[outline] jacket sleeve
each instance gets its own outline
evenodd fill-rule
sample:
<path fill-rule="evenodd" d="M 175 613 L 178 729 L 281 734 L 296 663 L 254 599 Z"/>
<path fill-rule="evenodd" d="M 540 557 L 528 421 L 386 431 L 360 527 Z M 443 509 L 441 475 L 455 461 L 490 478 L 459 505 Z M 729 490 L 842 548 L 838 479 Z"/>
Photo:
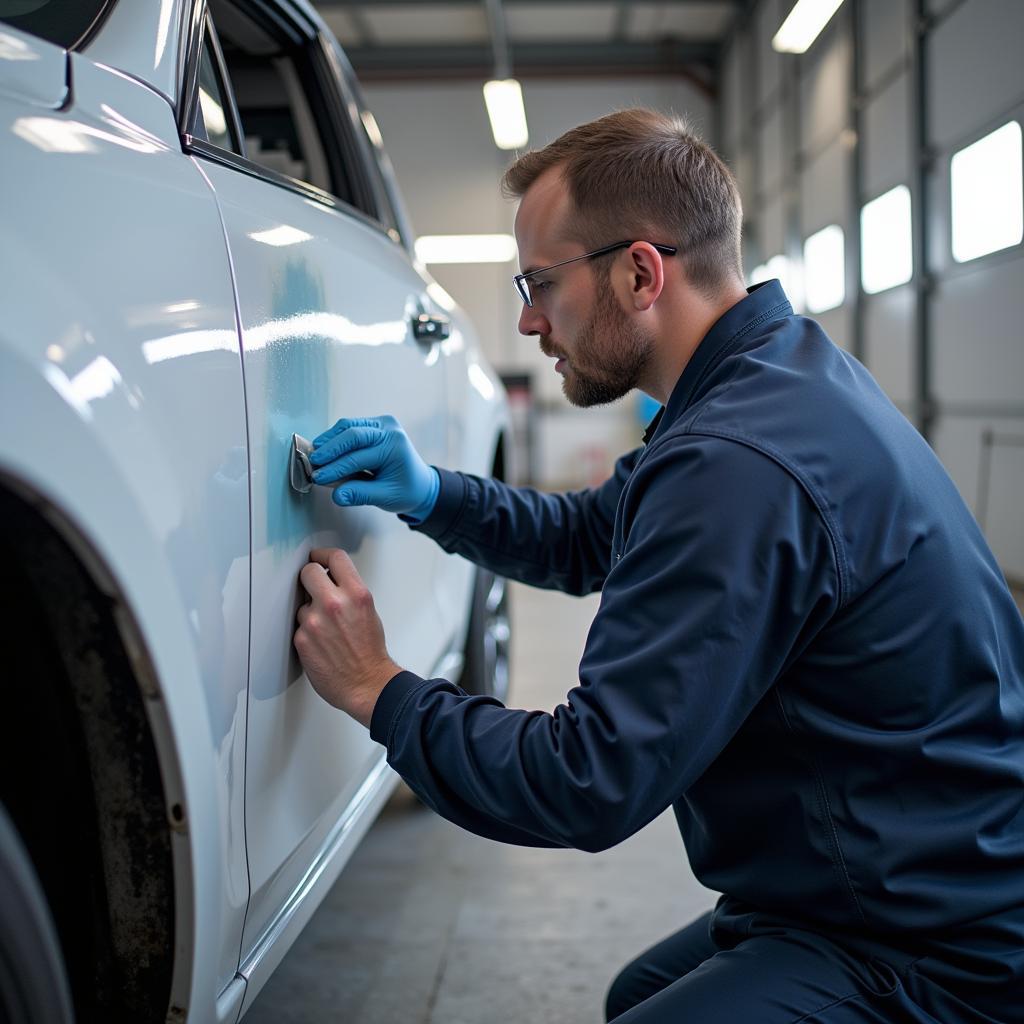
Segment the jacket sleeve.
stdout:
<path fill-rule="evenodd" d="M 495 480 L 439 469 L 441 483 L 438 499 L 429 518 L 411 527 L 432 537 L 448 552 L 456 553 L 503 576 L 533 585 L 580 595 L 600 590 L 608 572 L 615 514 L 619 496 L 642 449 L 638 449 L 618 459 L 612 476 L 597 488 L 561 494 L 547 494 L 531 488 L 516 488 Z"/>
<path fill-rule="evenodd" d="M 486 837 L 527 845 L 555 845 L 597 851 L 627 838 L 677 800 L 714 760 L 789 661 L 834 612 L 840 595 L 831 540 L 812 500 L 786 471 L 765 455 L 730 440 L 689 436 L 669 439 L 642 461 L 626 497 L 628 533 L 623 552 L 609 573 L 580 666 L 579 682 L 553 714 L 509 709 L 491 698 L 467 696 L 449 682 L 402 673 L 390 681 L 379 698 L 371 722 L 371 736 L 387 746 L 389 762 L 425 802 L 451 821 Z"/>

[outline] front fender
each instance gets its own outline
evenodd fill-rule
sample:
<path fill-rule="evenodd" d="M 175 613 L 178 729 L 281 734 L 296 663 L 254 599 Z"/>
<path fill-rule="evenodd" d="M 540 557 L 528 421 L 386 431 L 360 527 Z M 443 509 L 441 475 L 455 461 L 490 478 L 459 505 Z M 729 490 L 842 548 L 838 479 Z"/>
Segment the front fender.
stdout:
<path fill-rule="evenodd" d="M 96 586 L 116 603 L 123 642 L 136 671 L 159 760 L 168 808 L 179 803 L 185 815 L 172 835 L 176 895 L 176 937 L 178 950 L 194 950 L 195 957 L 176 957 L 173 1003 L 192 1005 L 197 989 L 215 989 L 215 979 L 193 978 L 193 964 L 216 963 L 216 952 L 197 925 L 199 908 L 217 905 L 226 880 L 219 868 L 224 858 L 218 842 L 221 830 L 216 788 L 209 783 L 219 773 L 209 738 L 212 732 L 194 641 L 176 583 L 133 486 L 94 433 L 84 428 L 80 417 L 43 374 L 14 357 L 11 348 L 0 343 L 0 377 L 4 382 L 4 419 L 18 425 L 17 432 L 5 429 L 0 440 L 0 481 L 38 509 L 76 553 Z"/>

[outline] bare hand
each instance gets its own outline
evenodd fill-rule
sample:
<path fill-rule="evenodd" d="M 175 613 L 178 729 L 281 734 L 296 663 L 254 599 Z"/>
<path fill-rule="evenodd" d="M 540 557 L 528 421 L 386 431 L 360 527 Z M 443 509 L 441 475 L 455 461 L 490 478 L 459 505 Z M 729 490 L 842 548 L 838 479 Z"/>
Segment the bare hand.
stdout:
<path fill-rule="evenodd" d="M 328 703 L 344 711 L 368 728 L 377 698 L 390 679 L 402 670 L 388 655 L 382 623 L 375 609 L 373 599 L 348 555 L 340 549 L 312 549 L 309 563 L 300 571 L 300 581 L 312 600 L 298 609 L 299 627 L 294 636 L 294 645 L 313 688 Z"/>

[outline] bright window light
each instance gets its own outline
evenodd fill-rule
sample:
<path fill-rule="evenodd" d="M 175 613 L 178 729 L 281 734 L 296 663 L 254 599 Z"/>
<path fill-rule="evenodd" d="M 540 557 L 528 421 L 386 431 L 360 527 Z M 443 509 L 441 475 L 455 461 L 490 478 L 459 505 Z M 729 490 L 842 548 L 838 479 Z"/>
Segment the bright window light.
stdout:
<path fill-rule="evenodd" d="M 510 150 L 524 148 L 528 141 L 528 130 L 520 83 L 514 79 L 488 81 L 483 87 L 485 102 L 495 142 L 499 149 Z"/>
<path fill-rule="evenodd" d="M 772 46 L 777 52 L 803 53 L 809 48 L 842 3 L 842 0 L 797 0 L 790 13 L 772 40 Z"/>
<path fill-rule="evenodd" d="M 861 212 L 861 278 L 864 291 L 870 295 L 910 281 L 913 270 L 911 196 L 907 186 L 900 185 L 879 196 L 865 205 Z"/>
<path fill-rule="evenodd" d="M 841 306 L 845 299 L 844 233 L 839 225 L 831 225 L 806 238 L 803 249 L 805 297 L 808 312 L 819 313 Z"/>
<path fill-rule="evenodd" d="M 1024 196 L 1022 192 L 1022 132 L 1019 122 L 1012 121 L 953 155 L 951 161 L 952 249 L 956 262 L 964 262 L 1020 243 L 1024 234 Z"/>
<path fill-rule="evenodd" d="M 778 254 L 770 258 L 766 263 L 756 266 L 751 273 L 749 282 L 751 285 L 774 279 L 778 279 L 795 312 L 800 312 L 803 307 L 803 291 L 798 264 L 790 260 L 783 254 Z"/>
<path fill-rule="evenodd" d="M 750 286 L 771 279 L 772 275 L 769 271 L 767 264 L 760 264 L 751 271 L 748 282 Z"/>
<path fill-rule="evenodd" d="M 517 252 L 515 239 L 510 234 L 479 234 L 475 235 L 448 235 L 422 236 L 415 241 L 416 256 L 423 264 L 466 264 L 510 262 L 516 258 Z"/>

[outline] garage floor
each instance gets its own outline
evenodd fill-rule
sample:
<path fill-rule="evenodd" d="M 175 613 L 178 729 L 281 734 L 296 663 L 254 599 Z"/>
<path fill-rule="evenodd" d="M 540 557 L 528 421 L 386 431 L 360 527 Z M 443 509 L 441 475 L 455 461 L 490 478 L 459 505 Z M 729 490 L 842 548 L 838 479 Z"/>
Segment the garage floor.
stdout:
<path fill-rule="evenodd" d="M 245 1018 L 246 1024 L 475 1024 L 528 1021 L 550 1024 L 595 1024 L 603 1020 L 603 998 L 610 979 L 635 954 L 712 906 L 714 895 L 699 885 L 689 872 L 671 811 L 615 849 L 599 854 L 505 846 L 463 832 L 426 809 L 402 785 L 365 838 L 339 880 Z M 516 586 L 511 594 L 514 636 L 510 705 L 551 711 L 575 682 L 578 662 L 598 600 L 597 595 L 581 600 Z"/>

